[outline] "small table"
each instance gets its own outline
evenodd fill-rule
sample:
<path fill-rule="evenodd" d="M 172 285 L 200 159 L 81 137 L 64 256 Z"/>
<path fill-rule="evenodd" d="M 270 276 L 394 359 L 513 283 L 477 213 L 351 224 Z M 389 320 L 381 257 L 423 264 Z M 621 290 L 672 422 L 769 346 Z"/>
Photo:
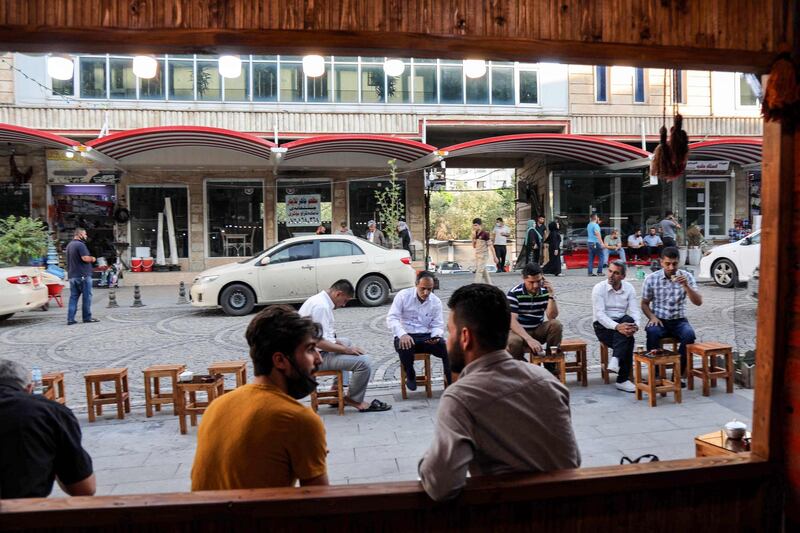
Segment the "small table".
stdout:
<path fill-rule="evenodd" d="M 565 361 L 565 372 L 575 372 L 581 385 L 585 387 L 588 385 L 587 370 L 587 343 L 580 339 L 565 339 L 561 341 L 560 348 L 566 357 L 566 353 L 575 353 L 575 361 Z"/>
<path fill-rule="evenodd" d="M 729 439 L 721 429 L 717 431 L 695 437 L 695 441 L 696 457 L 732 456 L 741 453 L 750 452 L 750 444 L 751 432 L 747 431 L 744 439 Z"/>
<path fill-rule="evenodd" d="M 62 404 L 63 406 L 66 401 L 66 397 L 63 372 L 53 372 L 42 375 L 42 383 L 45 388 L 44 395 L 47 398 Z"/>
<path fill-rule="evenodd" d="M 643 392 L 647 392 L 650 407 L 656 407 L 658 393 L 664 398 L 668 392 L 673 392 L 676 403 L 681 403 L 681 385 L 680 378 L 681 374 L 680 355 L 675 352 L 664 350 L 661 354 L 653 355 L 649 352 L 634 352 L 635 383 L 637 400 L 643 400 Z M 642 364 L 647 365 L 647 382 L 642 379 Z M 673 376 L 672 380 L 666 380 L 667 369 L 672 368 Z"/>
<path fill-rule="evenodd" d="M 177 386 L 178 392 L 178 407 L 177 412 L 179 419 L 180 430 L 181 434 L 187 434 L 186 415 L 190 416 L 191 423 L 192 427 L 197 425 L 197 415 L 204 413 L 212 401 L 223 394 L 224 386 L 224 379 L 221 374 L 213 375 L 211 380 L 206 376 L 194 376 L 191 382 L 179 382 Z M 196 397 L 198 392 L 205 393 L 207 397 L 207 401 L 198 401 Z"/>

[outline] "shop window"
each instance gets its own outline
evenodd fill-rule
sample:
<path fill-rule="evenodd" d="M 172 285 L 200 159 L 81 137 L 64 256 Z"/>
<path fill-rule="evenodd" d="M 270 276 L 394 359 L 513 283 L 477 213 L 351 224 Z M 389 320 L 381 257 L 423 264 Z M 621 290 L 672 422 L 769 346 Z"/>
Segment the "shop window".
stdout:
<path fill-rule="evenodd" d="M 347 65 L 335 64 L 335 101 L 342 103 L 358 103 L 358 65 Z"/>
<path fill-rule="evenodd" d="M 595 102 L 608 102 L 608 66 L 595 66 Z"/>
<path fill-rule="evenodd" d="M 387 93 L 389 103 L 409 103 L 411 99 L 411 68 L 409 64 L 406 64 L 403 73 L 399 76 L 394 77 L 390 76 L 387 76 Z"/>
<path fill-rule="evenodd" d="M 301 243 L 293 244 L 278 251 L 270 256 L 270 264 L 275 264 L 314 259 L 313 258 L 314 242 L 303 242 Z"/>
<path fill-rule="evenodd" d="M 11 184 L 0 184 L 0 219 L 4 219 L 10 216 L 23 217 L 30 217 L 31 213 L 30 207 L 31 199 L 31 192 L 30 185 L 15 186 Z"/>
<path fill-rule="evenodd" d="M 485 74 L 479 78 L 469 79 L 471 78 L 466 78 L 466 100 L 467 104 L 489 104 L 489 76 Z"/>
<path fill-rule="evenodd" d="M 352 243 L 347 241 L 319 241 L 319 259 L 327 258 L 349 256 L 360 255 L 364 255 L 364 253 L 359 247 Z"/>
<path fill-rule="evenodd" d="M 165 199 L 170 198 L 175 227 L 175 232 L 178 256 L 182 258 L 188 257 L 189 243 L 188 218 L 188 190 L 184 187 L 131 187 L 129 191 L 130 209 L 130 240 L 132 249 L 139 247 L 150 247 L 151 255 L 155 258 L 158 236 L 158 214 L 165 211 Z M 163 236 L 164 248 L 166 256 L 170 256 L 168 229 L 165 219 L 163 225 Z"/>
<path fill-rule="evenodd" d="M 214 101 L 221 100 L 221 77 L 219 73 L 218 65 L 218 61 L 198 61 L 196 68 L 197 74 L 196 78 L 197 96 L 197 100 Z"/>
<path fill-rule="evenodd" d="M 362 103 L 385 103 L 386 83 L 384 71 L 382 65 L 362 65 L 361 79 Z"/>
<path fill-rule="evenodd" d="M 235 78 L 224 78 L 224 99 L 227 101 L 244 101 L 249 100 L 249 74 L 250 64 L 244 60 L 242 63 L 242 71 L 239 77 Z"/>
<path fill-rule="evenodd" d="M 81 57 L 79 62 L 80 68 L 80 96 L 83 98 L 106 98 L 106 58 Z"/>
<path fill-rule="evenodd" d="M 325 71 L 321 76 L 315 77 L 307 77 L 306 82 L 306 86 L 307 102 L 330 102 L 332 94 L 331 81 L 332 83 L 331 67 L 329 63 L 326 62 Z"/>
<path fill-rule="evenodd" d="M 520 104 L 538 104 L 538 72 L 534 71 L 519 71 L 519 100 Z"/>
<path fill-rule="evenodd" d="M 491 81 L 492 85 L 491 100 L 492 105 L 514 105 L 514 82 L 513 84 L 514 73 L 513 68 L 499 67 L 492 66 L 491 73 Z"/>
<path fill-rule="evenodd" d="M 139 95 L 140 99 L 151 100 L 163 100 L 165 97 L 165 60 L 158 60 L 158 65 L 156 75 L 150 79 L 139 79 L 140 87 L 140 91 Z"/>
<path fill-rule="evenodd" d="M 280 76 L 279 80 L 280 86 L 280 100 L 284 102 L 303 102 L 303 73 L 301 64 L 285 63 L 281 63 L 280 68 Z"/>
<path fill-rule="evenodd" d="M 422 65 L 414 64 L 414 102 L 420 104 L 437 104 L 437 84 L 436 69 L 435 65 Z"/>
<path fill-rule="evenodd" d="M 739 98 L 739 106 L 754 106 L 759 105 L 759 101 L 755 92 L 747 80 L 746 75 L 742 74 L 737 75 L 738 80 Z"/>
<path fill-rule="evenodd" d="M 51 79 L 52 92 L 54 95 L 73 96 L 74 94 L 74 77 L 66 80 Z"/>
<path fill-rule="evenodd" d="M 277 64 L 271 63 L 253 63 L 253 101 L 276 101 L 278 97 L 278 85 Z"/>
<path fill-rule="evenodd" d="M 634 68 L 634 103 L 644 103 L 646 98 L 645 94 L 645 72 L 643 68 Z"/>
<path fill-rule="evenodd" d="M 440 68 L 441 81 L 440 96 L 440 103 L 445 104 L 463 104 L 464 100 L 463 87 L 463 66 L 443 65 Z"/>
<path fill-rule="evenodd" d="M 278 240 L 282 240 L 292 237 L 314 234 L 320 225 L 325 225 L 327 234 L 331 232 L 332 222 L 332 186 L 330 180 L 278 180 L 277 192 L 276 218 L 278 226 Z"/>
<path fill-rule="evenodd" d="M 193 61 L 179 61 L 169 60 L 169 100 L 194 100 L 194 82 Z"/>
<path fill-rule="evenodd" d="M 263 216 L 264 212 L 263 185 L 262 181 L 235 181 L 217 182 L 206 182 L 209 255 L 213 257 L 254 255 L 263 250 Z"/>
<path fill-rule="evenodd" d="M 132 59 L 110 59 L 109 64 L 110 70 L 109 74 L 110 98 L 115 99 L 136 99 L 136 78 L 133 72 Z"/>
<path fill-rule="evenodd" d="M 381 190 L 391 182 L 387 180 L 365 180 L 361 181 L 350 181 L 349 186 L 349 227 L 356 236 L 364 236 L 367 231 L 367 221 L 375 220 L 379 229 L 385 232 L 394 232 L 397 228 L 385 228 L 378 212 L 375 197 L 375 192 Z M 401 187 L 400 199 L 402 203 L 406 206 L 406 184 L 404 180 L 397 180 Z"/>

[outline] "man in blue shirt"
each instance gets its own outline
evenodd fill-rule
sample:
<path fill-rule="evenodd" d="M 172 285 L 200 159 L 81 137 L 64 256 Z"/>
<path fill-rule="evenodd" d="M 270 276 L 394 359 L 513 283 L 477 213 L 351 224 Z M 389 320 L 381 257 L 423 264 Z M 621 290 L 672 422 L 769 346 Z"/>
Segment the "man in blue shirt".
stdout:
<path fill-rule="evenodd" d="M 588 275 L 593 276 L 602 275 L 604 253 L 603 240 L 598 222 L 598 217 L 595 213 L 590 216 L 590 221 L 587 227 L 588 264 Z M 598 262 L 597 274 L 593 274 L 593 264 L 596 257 Z"/>
<path fill-rule="evenodd" d="M 78 300 L 82 295 L 82 319 L 84 323 L 99 322 L 99 320 L 92 317 L 91 307 L 92 295 L 92 265 L 96 259 L 89 251 L 86 245 L 87 233 L 84 228 L 76 228 L 73 240 L 66 246 L 67 268 L 70 285 L 70 298 L 68 308 L 67 325 L 76 324 L 75 317 L 77 309 Z"/>

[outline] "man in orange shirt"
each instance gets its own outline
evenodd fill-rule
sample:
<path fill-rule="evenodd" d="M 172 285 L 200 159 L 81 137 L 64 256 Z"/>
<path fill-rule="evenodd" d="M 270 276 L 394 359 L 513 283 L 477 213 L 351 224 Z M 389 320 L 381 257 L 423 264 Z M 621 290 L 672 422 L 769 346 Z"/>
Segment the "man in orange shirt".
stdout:
<path fill-rule="evenodd" d="M 251 321 L 246 332 L 255 374 L 254 381 L 214 400 L 203 416 L 198 432 L 198 443 L 191 476 L 193 491 L 293 486 L 299 481 L 301 485 L 328 485 L 325 430 L 321 418 L 310 409 L 297 401 L 315 390 L 317 383 L 313 377 L 322 360 L 315 344 L 321 335 L 319 326 L 310 319 L 301 317 L 292 307 L 279 305 L 266 308 Z"/>

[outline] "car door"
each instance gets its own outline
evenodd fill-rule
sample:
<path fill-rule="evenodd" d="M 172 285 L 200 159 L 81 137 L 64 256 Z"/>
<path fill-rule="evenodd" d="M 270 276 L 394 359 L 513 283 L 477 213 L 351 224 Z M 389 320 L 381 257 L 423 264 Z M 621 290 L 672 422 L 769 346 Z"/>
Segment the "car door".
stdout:
<path fill-rule="evenodd" d="M 742 242 L 739 251 L 738 258 L 740 263 L 739 268 L 740 276 L 750 277 L 754 269 L 759 266 L 760 256 L 760 231 L 752 234 Z"/>
<path fill-rule="evenodd" d="M 369 267 L 369 258 L 363 249 L 355 243 L 348 240 L 327 240 L 318 240 L 319 252 L 317 261 L 316 280 L 318 291 L 328 288 L 336 281 L 340 279 L 346 279 L 355 285 L 367 271 Z"/>
<path fill-rule="evenodd" d="M 270 260 L 268 264 L 259 266 L 258 277 L 260 293 L 258 299 L 260 303 L 289 302 L 301 301 L 316 294 L 316 273 L 315 244 L 313 240 L 291 243 L 277 250 L 269 255 Z"/>

